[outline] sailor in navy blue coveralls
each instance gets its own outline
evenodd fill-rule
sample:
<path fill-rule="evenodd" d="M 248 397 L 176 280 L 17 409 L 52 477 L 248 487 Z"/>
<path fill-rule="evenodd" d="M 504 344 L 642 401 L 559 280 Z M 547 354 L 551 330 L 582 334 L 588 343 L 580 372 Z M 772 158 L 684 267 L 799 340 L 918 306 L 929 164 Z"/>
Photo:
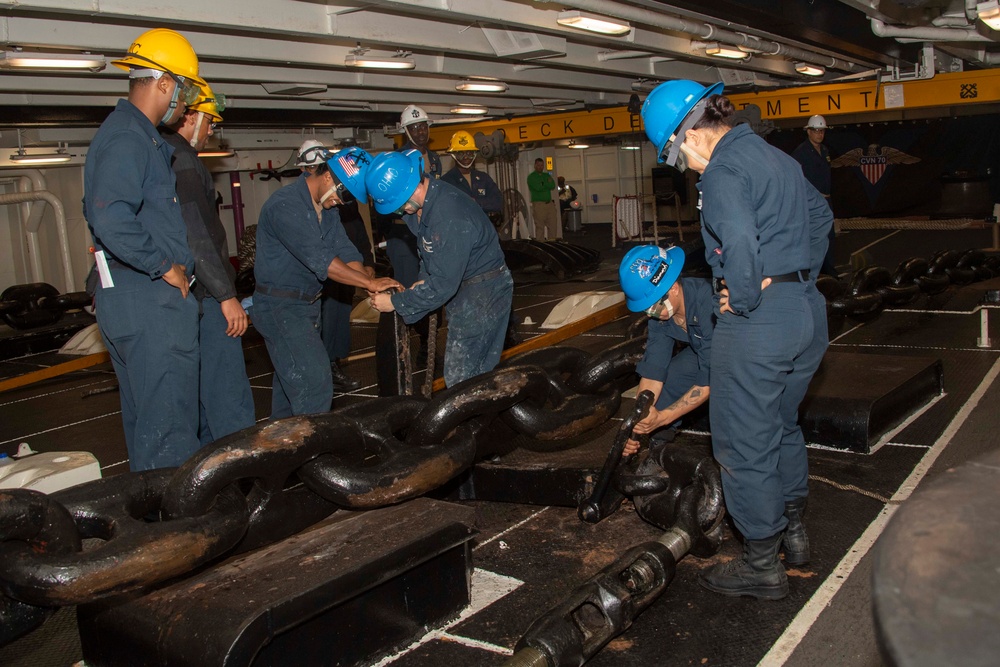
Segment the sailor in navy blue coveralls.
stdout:
<path fill-rule="evenodd" d="M 385 279 L 373 281 L 362 269 L 362 256 L 348 239 L 335 208 L 324 208 L 319 222 L 308 180 L 322 177 L 319 173 L 302 175 L 293 183 L 273 193 L 262 208 L 258 225 L 255 269 L 256 288 L 253 300 L 253 323 L 264 338 L 275 369 L 271 419 L 330 411 L 333 393 L 330 361 L 320 335 L 320 295 L 326 277 L 337 278 L 330 273 L 333 263 L 338 259 L 357 274 L 359 286 L 381 289 L 396 282 Z"/>
<path fill-rule="evenodd" d="M 160 133 L 174 148 L 172 167 L 177 179 L 176 188 L 188 234 L 188 243 L 194 257 L 197 280 L 192 290 L 201 308 L 199 323 L 200 375 L 199 400 L 199 440 L 203 445 L 253 425 L 255 421 L 255 408 L 246 369 L 241 337 L 247 326 L 246 316 L 236 296 L 234 266 L 230 263 L 226 236 L 215 201 L 216 192 L 211 175 L 186 137 L 196 130 L 204 135 L 197 139 L 203 144 L 207 137 L 201 127 L 211 128 L 211 120 L 204 118 L 197 128 L 182 126 L 177 132 L 161 127 Z M 224 313 L 222 304 L 236 312 L 231 323 Z M 188 117 L 201 111 L 188 111 L 184 123 L 191 123 Z"/>
<path fill-rule="evenodd" d="M 496 183 L 488 174 L 473 167 L 469 171 L 470 176 L 468 180 L 457 165 L 442 176 L 441 180 L 454 186 L 473 199 L 488 215 L 501 212 L 503 207 L 502 195 Z"/>
<path fill-rule="evenodd" d="M 377 294 L 373 302 L 383 313 L 394 309 L 408 323 L 414 322 L 444 305 L 448 320 L 448 333 L 444 362 L 444 378 L 447 386 L 453 386 L 461 381 L 493 369 L 500 360 L 512 299 L 513 280 L 505 263 L 496 232 L 483 211 L 475 202 L 452 185 L 423 176 L 427 189 L 419 212 L 405 216 L 406 223 L 417 238 L 421 264 L 418 285 L 391 295 Z"/>
<path fill-rule="evenodd" d="M 667 320 L 651 318 L 648 323 L 647 342 L 644 355 L 636 369 L 641 378 L 638 391 L 649 389 L 657 397 L 650 415 L 636 425 L 634 432 L 638 434 L 652 433 L 655 440 L 661 433 L 664 441 L 671 441 L 673 433 L 661 430 L 676 422 L 678 418 L 704 403 L 709 396 L 712 342 L 715 319 L 715 309 L 711 282 L 703 278 L 685 277 L 678 280 L 683 302 L 683 309 Z M 676 342 L 682 342 L 685 346 L 674 355 Z M 637 441 L 630 441 L 630 445 L 637 447 Z"/>
<path fill-rule="evenodd" d="M 814 283 L 826 250 L 832 214 L 820 193 L 806 181 L 797 162 L 753 133 L 748 125 L 738 125 L 719 138 L 701 180 L 703 236 L 714 278 L 724 280 L 728 294 L 719 298 L 720 309 L 712 346 L 711 427 L 715 456 L 721 466 L 727 509 L 746 540 L 767 540 L 786 528 L 785 503 L 806 497 L 808 468 L 804 439 L 798 423 L 798 408 L 828 345 L 825 303 Z M 770 278 L 771 283 L 762 289 L 763 279 Z"/>
<path fill-rule="evenodd" d="M 103 282 L 96 292 L 96 316 L 119 382 L 122 417 L 131 470 L 136 471 L 180 465 L 200 447 L 198 436 L 198 388 L 199 384 L 198 303 L 195 297 L 186 298 L 187 275 L 183 292 L 162 278 L 176 266 L 186 267 L 188 275 L 195 266 L 175 189 L 175 177 L 170 165 L 173 148 L 161 138 L 151 120 L 129 100 L 120 100 L 92 140 L 84 169 L 84 213 L 94 238 L 95 249 L 105 254 L 113 286 Z"/>

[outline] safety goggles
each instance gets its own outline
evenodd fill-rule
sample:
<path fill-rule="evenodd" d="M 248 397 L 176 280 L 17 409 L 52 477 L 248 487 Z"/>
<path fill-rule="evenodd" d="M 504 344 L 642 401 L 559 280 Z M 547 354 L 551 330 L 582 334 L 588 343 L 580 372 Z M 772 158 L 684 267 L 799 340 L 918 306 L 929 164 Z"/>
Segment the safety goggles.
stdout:
<path fill-rule="evenodd" d="M 669 303 L 669 295 L 667 294 L 647 308 L 644 312 L 649 318 L 664 321 L 670 319 L 673 315 L 673 308 Z"/>
<path fill-rule="evenodd" d="M 408 199 L 401 207 L 394 212 L 394 215 L 398 217 L 415 213 L 421 208 L 421 205 L 417 203 L 411 199 Z M 407 205 L 413 208 L 413 212 L 406 211 Z"/>
<path fill-rule="evenodd" d="M 331 171 L 331 175 L 338 198 L 344 204 L 349 204 L 356 201 L 356 197 Z"/>
<path fill-rule="evenodd" d="M 315 166 L 330 159 L 333 156 L 330 150 L 323 146 L 314 146 L 302 152 L 299 156 L 299 163 L 306 166 Z"/>
<path fill-rule="evenodd" d="M 227 107 L 228 99 L 223 93 L 215 93 L 213 97 L 209 97 L 203 98 L 200 102 L 201 104 L 210 103 L 214 103 L 216 111 L 221 115 Z"/>

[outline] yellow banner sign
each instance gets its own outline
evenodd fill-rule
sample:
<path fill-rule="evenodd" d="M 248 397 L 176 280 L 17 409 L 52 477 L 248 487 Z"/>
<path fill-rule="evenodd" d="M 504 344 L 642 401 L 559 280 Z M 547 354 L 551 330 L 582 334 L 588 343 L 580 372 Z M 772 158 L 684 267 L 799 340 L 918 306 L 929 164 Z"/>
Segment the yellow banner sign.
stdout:
<path fill-rule="evenodd" d="M 832 84 L 734 94 L 729 97 L 738 110 L 754 104 L 760 109 L 762 118 L 777 120 L 801 118 L 817 114 L 831 116 L 879 111 L 1000 102 L 1000 68 L 967 72 L 938 74 L 932 79 L 897 83 L 869 81 Z M 506 142 L 516 144 L 553 140 L 615 135 L 641 132 L 643 127 L 640 115 L 628 113 L 624 106 L 592 111 L 578 111 L 437 127 L 430 130 L 430 147 L 435 150 L 446 150 L 451 135 L 460 129 L 489 135 L 498 129 L 504 132 Z"/>

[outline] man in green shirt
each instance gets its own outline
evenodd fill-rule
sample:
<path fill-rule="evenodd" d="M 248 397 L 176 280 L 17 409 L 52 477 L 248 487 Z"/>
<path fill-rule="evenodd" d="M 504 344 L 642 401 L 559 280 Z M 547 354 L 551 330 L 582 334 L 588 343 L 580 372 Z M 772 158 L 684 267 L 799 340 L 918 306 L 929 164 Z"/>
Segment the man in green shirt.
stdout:
<path fill-rule="evenodd" d="M 557 187 L 551 175 L 544 170 L 545 163 L 541 157 L 534 161 L 534 171 L 526 177 L 531 196 L 532 215 L 535 227 L 535 240 L 562 239 L 562 229 L 557 216 L 551 193 Z"/>

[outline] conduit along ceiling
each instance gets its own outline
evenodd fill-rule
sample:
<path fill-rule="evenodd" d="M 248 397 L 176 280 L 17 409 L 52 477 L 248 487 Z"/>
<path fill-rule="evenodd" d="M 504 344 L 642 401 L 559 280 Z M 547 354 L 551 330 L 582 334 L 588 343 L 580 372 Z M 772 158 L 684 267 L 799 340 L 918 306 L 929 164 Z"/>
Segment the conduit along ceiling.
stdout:
<path fill-rule="evenodd" d="M 126 74 L 111 64 L 144 29 L 168 26 L 186 35 L 199 55 L 202 75 L 230 100 L 224 127 L 259 132 L 308 128 L 347 128 L 358 138 L 393 127 L 404 105 L 420 104 L 436 122 L 466 122 L 475 118 L 510 118 L 566 110 L 589 110 L 626 105 L 633 94 L 643 95 L 661 81 L 683 77 L 707 83 L 723 81 L 730 93 L 864 80 L 901 81 L 932 78 L 935 74 L 1000 67 L 1000 32 L 989 26 L 1000 13 L 997 1 L 939 0 L 716 0 L 712 2 L 637 0 L 376 0 L 369 2 L 330 0 L 170 0 L 0 0 L 4 54 L 0 62 L 0 134 L 5 147 L 16 134 L 2 128 L 27 128 L 38 145 L 57 146 L 67 128 L 95 128 L 127 89 Z M 68 57 L 91 59 L 81 70 L 58 67 Z M 24 67 L 26 55 L 49 57 L 42 69 Z M 593 31 L 594 20 L 613 35 Z"/>

